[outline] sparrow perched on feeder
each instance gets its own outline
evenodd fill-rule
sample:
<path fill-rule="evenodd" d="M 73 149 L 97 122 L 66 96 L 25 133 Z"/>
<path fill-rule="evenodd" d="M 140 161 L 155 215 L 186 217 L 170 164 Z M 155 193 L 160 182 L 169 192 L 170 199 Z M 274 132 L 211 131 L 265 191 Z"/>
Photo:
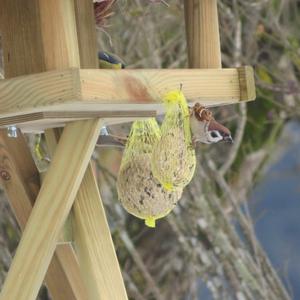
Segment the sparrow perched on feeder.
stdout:
<path fill-rule="evenodd" d="M 233 143 L 233 140 L 231 136 L 230 130 L 216 121 L 213 117 L 211 111 L 210 111 L 200 104 L 196 103 L 190 110 L 190 122 L 193 142 L 194 146 L 197 142 L 208 144 L 217 143 L 221 141 L 230 142 L 228 143 Z"/>
<path fill-rule="evenodd" d="M 190 108 L 190 125 L 192 134 L 192 138 L 193 146 L 195 146 L 197 142 L 208 144 L 218 143 L 219 142 L 224 141 L 229 143 L 233 143 L 233 141 L 230 130 L 215 120 L 212 114 L 213 113 L 197 102 L 193 107 Z M 98 140 L 97 145 L 104 147 L 111 147 L 111 146 L 123 148 L 125 146 L 127 138 L 125 137 L 117 137 L 108 133 L 107 135 L 101 135 Z"/>

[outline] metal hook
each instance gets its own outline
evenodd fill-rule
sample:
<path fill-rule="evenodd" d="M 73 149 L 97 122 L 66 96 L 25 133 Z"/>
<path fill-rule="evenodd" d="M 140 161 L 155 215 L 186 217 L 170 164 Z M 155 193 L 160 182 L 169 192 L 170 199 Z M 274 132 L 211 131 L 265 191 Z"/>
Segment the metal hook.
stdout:
<path fill-rule="evenodd" d="M 12 126 L 8 126 L 7 131 L 7 133 L 8 137 L 15 138 L 19 137 L 18 136 L 17 127 L 14 125 L 10 125 Z"/>
<path fill-rule="evenodd" d="M 109 133 L 106 126 L 103 126 L 100 131 L 100 135 L 106 136 L 110 134 Z"/>

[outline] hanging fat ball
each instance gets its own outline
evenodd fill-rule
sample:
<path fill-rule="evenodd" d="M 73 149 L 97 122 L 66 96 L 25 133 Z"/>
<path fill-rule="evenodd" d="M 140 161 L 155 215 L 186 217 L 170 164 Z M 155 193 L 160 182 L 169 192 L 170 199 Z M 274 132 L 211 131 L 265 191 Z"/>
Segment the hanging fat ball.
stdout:
<path fill-rule="evenodd" d="M 132 126 L 124 152 L 117 181 L 117 189 L 119 199 L 125 209 L 131 214 L 137 217 L 145 220 L 145 224 L 150 227 L 155 227 L 156 220 L 165 216 L 173 209 L 180 198 L 182 193 L 182 189 L 176 189 L 173 191 L 167 191 L 157 179 L 153 175 L 151 168 L 151 162 L 153 147 L 161 136 L 159 127 L 155 119 L 151 118 L 143 121 L 135 121 Z"/>
<path fill-rule="evenodd" d="M 125 209 L 131 214 L 141 219 L 145 219 L 145 224 L 149 227 L 155 227 L 156 220 L 164 217 L 172 211 L 181 197 L 182 193 L 182 189 L 177 189 L 173 191 L 167 191 L 158 180 L 155 179 L 151 170 L 151 163 L 149 155 L 144 154 L 138 156 L 133 160 L 123 165 L 119 173 L 117 184 L 117 188 L 120 201 Z"/>
<path fill-rule="evenodd" d="M 161 127 L 161 138 L 154 146 L 152 157 L 152 170 L 155 177 L 167 190 L 172 190 L 178 188 L 184 188 L 191 180 L 194 174 L 196 163 L 196 157 L 194 148 L 192 146 L 192 141 L 189 116 L 189 109 L 185 98 L 181 90 L 176 90 L 168 93 L 164 98 L 164 102 L 166 109 L 166 114 Z"/>
<path fill-rule="evenodd" d="M 107 52 L 100 51 L 99 53 L 98 51 L 99 68 L 102 69 L 124 69 L 125 67 L 125 65 L 118 59 L 112 55 L 107 53 Z"/>
<path fill-rule="evenodd" d="M 198 141 L 199 142 L 207 144 L 217 143 L 221 141 L 230 142 L 228 143 L 233 143 L 233 141 L 230 130 L 215 120 L 211 112 L 206 108 L 197 102 L 190 110 L 190 123 L 191 127 L 193 144 L 195 145 Z"/>

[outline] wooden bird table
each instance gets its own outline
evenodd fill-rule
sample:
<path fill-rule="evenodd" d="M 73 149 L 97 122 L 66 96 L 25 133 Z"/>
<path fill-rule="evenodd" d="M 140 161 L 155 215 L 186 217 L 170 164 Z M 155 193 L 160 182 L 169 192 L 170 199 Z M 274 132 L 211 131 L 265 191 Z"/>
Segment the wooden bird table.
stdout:
<path fill-rule="evenodd" d="M 34 300 L 44 279 L 54 300 L 98 300 L 118 300 L 127 299 L 126 292 L 96 181 L 89 162 L 102 125 L 154 116 L 162 111 L 161 98 L 166 92 L 178 88 L 182 83 L 184 93 L 191 103 L 197 101 L 208 106 L 222 105 L 254 100 L 255 92 L 253 71 L 251 67 L 221 69 L 221 58 L 216 0 L 185 0 L 185 9 L 190 65 L 199 69 L 147 70 L 98 70 L 95 27 L 92 0 L 0 0 L 0 27 L 4 53 L 5 79 L 0 81 L 0 177 L 23 234 L 0 295 L 0 300 Z M 29 151 L 22 132 L 39 132 L 45 131 L 49 150 L 53 154 L 51 164 L 41 186 L 38 172 Z M 70 211 L 73 225 L 73 239 L 60 244 L 59 237 Z M 6 128 L 11 125 L 18 126 L 18 138 L 8 138 Z M 62 134 L 55 128 L 64 127 Z"/>

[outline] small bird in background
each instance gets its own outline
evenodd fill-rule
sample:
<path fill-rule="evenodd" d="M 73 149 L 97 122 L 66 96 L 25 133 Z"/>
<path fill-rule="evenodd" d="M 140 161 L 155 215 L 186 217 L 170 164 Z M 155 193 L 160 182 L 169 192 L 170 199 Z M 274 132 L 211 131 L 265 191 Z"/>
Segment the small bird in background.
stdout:
<path fill-rule="evenodd" d="M 100 51 L 99 53 L 98 51 L 99 68 L 102 69 L 124 69 L 125 67 L 124 63 L 114 56 L 106 52 Z"/>
<path fill-rule="evenodd" d="M 229 143 L 233 143 L 233 141 L 230 130 L 221 124 L 216 121 L 213 117 L 212 112 L 197 102 L 190 110 L 190 122 L 193 142 L 194 146 L 198 142 L 208 144 L 217 143 L 221 141 L 224 141 Z"/>

